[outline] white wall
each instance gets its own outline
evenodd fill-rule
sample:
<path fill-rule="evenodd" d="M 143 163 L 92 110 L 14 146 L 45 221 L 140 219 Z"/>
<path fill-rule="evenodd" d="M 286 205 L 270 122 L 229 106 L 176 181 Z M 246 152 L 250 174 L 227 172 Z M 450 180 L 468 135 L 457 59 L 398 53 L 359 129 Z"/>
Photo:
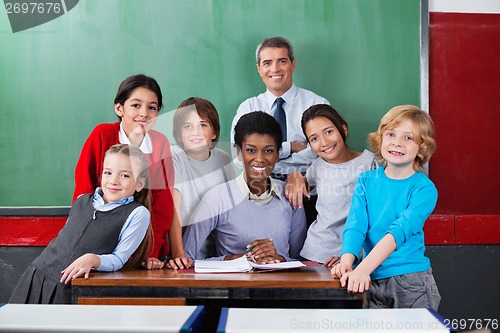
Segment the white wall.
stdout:
<path fill-rule="evenodd" d="M 467 13 L 483 13 L 500 14 L 500 0 L 429 0 L 429 12 L 444 12 Z"/>

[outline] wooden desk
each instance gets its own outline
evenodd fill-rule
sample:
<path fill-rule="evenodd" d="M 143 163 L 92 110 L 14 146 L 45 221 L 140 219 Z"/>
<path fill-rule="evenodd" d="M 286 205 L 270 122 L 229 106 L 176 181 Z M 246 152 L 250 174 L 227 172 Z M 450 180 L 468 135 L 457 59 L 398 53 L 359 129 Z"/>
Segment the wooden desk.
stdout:
<path fill-rule="evenodd" d="M 284 301 L 355 301 L 357 305 L 352 307 L 361 307 L 362 295 L 356 295 L 347 293 L 345 288 L 341 288 L 338 280 L 332 279 L 329 269 L 321 265 L 309 263 L 307 267 L 295 270 L 255 273 L 232 273 L 206 274 L 194 273 L 193 269 L 176 271 L 167 269 L 157 270 L 125 270 L 112 273 L 92 273 L 89 279 L 80 278 L 73 280 L 72 287 L 73 303 L 86 304 L 183 304 L 201 304 L 208 299 L 221 300 Z"/>
<path fill-rule="evenodd" d="M 204 310 L 202 306 L 197 307 L 193 306 L 119 306 L 111 305 L 107 306 L 85 305 L 51 305 L 29 304 L 6 304 L 0 308 L 0 332 L 107 332 L 199 332 Z"/>
<path fill-rule="evenodd" d="M 204 332 L 215 332 L 222 307 L 286 308 L 324 308 L 339 307 L 360 308 L 362 304 L 362 295 L 347 293 L 346 289 L 340 287 L 339 281 L 332 278 L 329 269 L 319 264 L 305 262 L 307 267 L 295 270 L 254 273 L 229 273 L 207 274 L 194 273 L 193 269 L 176 271 L 165 269 L 153 271 L 144 270 L 122 271 L 111 273 L 92 273 L 89 279 L 75 279 L 72 283 L 73 302 L 81 304 L 159 304 L 163 305 L 172 304 L 205 305 L 205 315 L 201 326 Z"/>

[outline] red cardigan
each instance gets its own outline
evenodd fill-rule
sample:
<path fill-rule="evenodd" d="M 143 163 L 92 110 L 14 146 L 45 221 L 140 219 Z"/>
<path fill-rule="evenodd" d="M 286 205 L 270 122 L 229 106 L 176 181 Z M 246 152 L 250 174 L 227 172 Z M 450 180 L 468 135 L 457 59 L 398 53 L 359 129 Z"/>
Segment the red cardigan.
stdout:
<path fill-rule="evenodd" d="M 152 224 L 154 236 L 154 245 L 150 257 L 157 258 L 169 252 L 166 236 L 172 222 L 173 206 L 174 208 L 172 193 L 174 182 L 174 174 L 169 141 L 166 136 L 156 130 L 149 130 L 149 134 L 153 145 L 152 154 L 145 154 L 149 162 L 149 170 L 151 179 L 152 199 Z M 120 121 L 112 124 L 100 124 L 95 127 L 85 142 L 75 169 L 75 186 L 73 202 L 80 194 L 93 193 L 100 184 L 101 175 L 105 152 L 114 144 L 119 144 L 119 137 Z"/>

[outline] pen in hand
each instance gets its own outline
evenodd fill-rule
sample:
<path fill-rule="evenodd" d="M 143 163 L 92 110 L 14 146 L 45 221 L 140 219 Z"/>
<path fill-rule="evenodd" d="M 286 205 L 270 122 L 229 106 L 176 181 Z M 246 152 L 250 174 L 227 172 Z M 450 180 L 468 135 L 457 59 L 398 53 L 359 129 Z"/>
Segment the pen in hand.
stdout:
<path fill-rule="evenodd" d="M 269 243 L 267 241 L 271 242 L 273 244 L 271 245 L 274 249 L 273 239 L 272 237 L 267 239 L 265 239 L 257 240 L 247 245 L 246 249 L 245 250 L 245 254 L 248 260 L 252 262 L 256 262 L 257 264 L 257 258 L 258 260 L 261 256 L 263 258 L 267 255 L 262 255 L 266 252 L 262 252 L 263 250 L 262 245 L 265 244 L 264 248 L 267 248 Z M 257 255 L 252 252 L 256 247 L 258 247 L 257 252 L 258 253 Z M 266 264 L 266 261 L 262 262 Z M 251 245 L 251 244 L 256 244 L 252 246 Z"/>

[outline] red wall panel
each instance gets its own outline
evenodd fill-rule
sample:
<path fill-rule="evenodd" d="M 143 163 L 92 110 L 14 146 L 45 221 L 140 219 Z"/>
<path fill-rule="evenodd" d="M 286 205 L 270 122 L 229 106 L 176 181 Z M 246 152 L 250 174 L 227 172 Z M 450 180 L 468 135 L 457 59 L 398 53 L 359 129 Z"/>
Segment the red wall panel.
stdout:
<path fill-rule="evenodd" d="M 430 177 L 438 188 L 439 196 L 435 214 L 475 214 L 500 214 L 499 194 L 500 174 L 498 168 L 500 160 L 498 150 L 498 127 L 500 123 L 500 14 L 430 13 L 430 19 L 429 108 L 436 125 L 436 139 L 438 148 L 430 163 Z"/>
<path fill-rule="evenodd" d="M 455 217 L 448 215 L 431 215 L 424 225 L 425 245 L 447 245 L 454 244 L 455 238 Z"/>
<path fill-rule="evenodd" d="M 425 245 L 486 244 L 500 244 L 500 215 L 463 215 L 459 216 L 449 215 L 431 215 L 424 225 L 425 241 Z M 67 218 L 63 216 L 59 217 L 28 217 L 0 216 L 0 246 L 46 246 L 58 233 L 63 226 Z"/>
<path fill-rule="evenodd" d="M 477 244 L 500 244 L 500 223 L 498 216 L 480 215 L 482 216 L 470 215 L 456 217 L 455 228 L 456 243 L 464 245 Z"/>
<path fill-rule="evenodd" d="M 0 246 L 46 246 L 52 239 L 56 237 L 59 231 L 64 225 L 68 217 L 0 217 Z"/>

